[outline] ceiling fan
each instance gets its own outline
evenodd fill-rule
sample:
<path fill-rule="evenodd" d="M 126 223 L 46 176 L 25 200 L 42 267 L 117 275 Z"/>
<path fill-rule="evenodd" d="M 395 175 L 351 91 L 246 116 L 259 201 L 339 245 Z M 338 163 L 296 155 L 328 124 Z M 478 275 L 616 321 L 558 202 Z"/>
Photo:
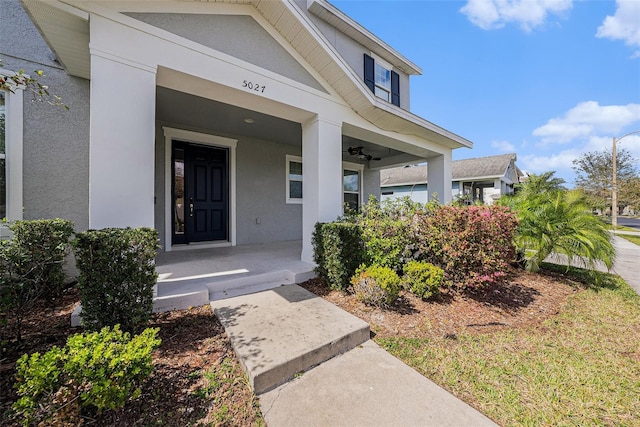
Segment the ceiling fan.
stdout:
<path fill-rule="evenodd" d="M 357 147 L 349 147 L 347 151 L 351 156 L 355 156 L 359 159 L 371 161 L 371 160 L 378 161 L 382 159 L 379 157 L 373 157 L 372 155 L 366 154 L 363 152 L 363 148 L 364 147 L 361 146 Z"/>

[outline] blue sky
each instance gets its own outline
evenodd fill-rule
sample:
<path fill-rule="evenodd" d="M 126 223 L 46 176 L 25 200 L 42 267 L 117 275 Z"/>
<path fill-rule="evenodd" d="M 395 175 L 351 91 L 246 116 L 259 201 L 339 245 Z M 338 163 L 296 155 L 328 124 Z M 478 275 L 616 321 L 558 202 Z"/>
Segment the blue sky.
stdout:
<path fill-rule="evenodd" d="M 454 150 L 454 160 L 516 151 L 520 168 L 536 173 L 554 170 L 572 186 L 574 178 L 572 161 L 582 153 L 611 147 L 612 138 L 640 129 L 640 0 L 579 1 L 575 0 L 416 0 L 412 1 L 332 0 L 333 4 L 422 68 L 424 75 L 411 77 L 411 111 L 474 142 L 474 148 Z M 618 146 L 630 150 L 640 162 L 640 136 L 628 136 Z"/>

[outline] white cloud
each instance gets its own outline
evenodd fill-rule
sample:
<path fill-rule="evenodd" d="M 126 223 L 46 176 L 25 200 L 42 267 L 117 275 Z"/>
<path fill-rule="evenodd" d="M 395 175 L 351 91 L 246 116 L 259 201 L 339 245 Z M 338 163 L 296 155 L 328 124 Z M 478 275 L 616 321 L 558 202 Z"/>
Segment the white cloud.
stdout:
<path fill-rule="evenodd" d="M 637 0 L 616 0 L 616 10 L 614 16 L 607 16 L 600 27 L 597 30 L 596 37 L 601 38 L 606 38 L 614 40 L 624 40 L 625 44 L 633 48 L 637 48 L 631 58 L 636 58 L 640 57 L 640 2 Z"/>
<path fill-rule="evenodd" d="M 529 32 L 544 23 L 548 16 L 552 14 L 559 15 L 571 9 L 573 0 L 468 0 L 466 5 L 459 10 L 465 14 L 472 23 L 483 29 L 488 30 L 502 28 L 508 23 L 517 23 L 524 31 Z"/>
<path fill-rule="evenodd" d="M 581 150 L 575 149 L 570 149 L 548 155 L 538 155 L 534 154 L 520 155 L 518 157 L 518 164 L 520 168 L 538 174 L 551 170 L 556 171 L 565 172 L 572 171 L 573 160 L 579 157 L 581 153 Z"/>
<path fill-rule="evenodd" d="M 546 124 L 533 130 L 533 135 L 540 137 L 543 144 L 550 143 L 568 143 L 576 139 L 600 135 L 606 133 L 613 135 L 617 134 L 623 129 L 633 123 L 640 122 L 640 104 L 602 106 L 594 101 L 581 102 L 566 113 L 563 117 L 550 119 Z"/>
<path fill-rule="evenodd" d="M 491 143 L 491 147 L 496 149 L 501 152 L 505 152 L 510 153 L 517 151 L 516 150 L 515 146 L 507 141 L 492 141 Z"/>

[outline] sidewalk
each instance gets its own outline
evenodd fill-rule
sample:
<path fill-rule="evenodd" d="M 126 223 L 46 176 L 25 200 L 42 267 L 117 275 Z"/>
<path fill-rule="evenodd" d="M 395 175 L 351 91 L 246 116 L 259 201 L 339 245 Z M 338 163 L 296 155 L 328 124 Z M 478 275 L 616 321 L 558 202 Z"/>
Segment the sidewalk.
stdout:
<path fill-rule="evenodd" d="M 369 325 L 325 300 L 296 285 L 289 285 L 263 292 L 210 302 L 215 313 L 222 323 L 258 397 L 265 420 L 269 427 L 305 426 L 350 426 L 497 426 L 490 419 L 427 379 L 369 340 Z"/>
<path fill-rule="evenodd" d="M 623 238 L 617 236 L 613 236 L 613 243 L 616 250 L 616 258 L 612 270 L 621 277 L 640 295 L 640 246 L 637 245 Z M 616 234 L 640 235 L 640 233 L 628 232 L 623 232 L 617 231 Z"/>

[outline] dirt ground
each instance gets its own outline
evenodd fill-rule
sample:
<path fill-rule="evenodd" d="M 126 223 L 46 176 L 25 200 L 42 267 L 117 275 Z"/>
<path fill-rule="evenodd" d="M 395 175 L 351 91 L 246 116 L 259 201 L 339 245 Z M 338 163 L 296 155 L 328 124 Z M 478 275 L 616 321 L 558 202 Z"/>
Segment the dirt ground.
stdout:
<path fill-rule="evenodd" d="M 163 425 L 170 426 L 199 425 L 223 425 L 246 426 L 263 424 L 257 400 L 253 395 L 222 327 L 208 306 L 154 315 L 150 326 L 160 328 L 161 346 L 153 352 L 155 370 L 143 387 L 142 396 L 119 411 L 86 415 L 84 425 L 113 426 Z M 329 290 L 321 280 L 315 278 L 301 285 L 307 289 L 370 323 L 373 334 L 384 337 L 400 335 L 410 337 L 452 337 L 464 331 L 470 333 L 490 333 L 508 328 L 520 328 L 538 324 L 560 311 L 568 296 L 581 288 L 562 276 L 550 273 L 533 274 L 513 269 L 507 285 L 496 286 L 481 292 L 459 292 L 447 291 L 432 299 L 424 301 L 403 290 L 392 307 L 385 309 L 367 306 L 348 293 Z M 13 388 L 15 360 L 24 352 L 45 351 L 54 345 L 63 345 L 69 334 L 82 331 L 69 326 L 70 315 L 79 298 L 77 292 L 71 290 L 57 300 L 38 304 L 28 315 L 25 330 L 25 344 L 17 351 L 5 355 L 0 362 L 0 414 L 5 414 L 17 397 Z M 3 416 L 0 425 L 13 425 L 8 416 Z"/>

